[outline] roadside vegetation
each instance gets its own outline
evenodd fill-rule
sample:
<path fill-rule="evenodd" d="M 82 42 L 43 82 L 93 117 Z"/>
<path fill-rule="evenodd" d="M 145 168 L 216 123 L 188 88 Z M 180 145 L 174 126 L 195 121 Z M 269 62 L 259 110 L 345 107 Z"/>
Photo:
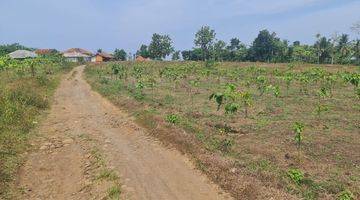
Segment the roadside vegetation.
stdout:
<path fill-rule="evenodd" d="M 136 117 L 137 121 L 149 130 L 149 134 L 159 137 L 164 143 L 173 145 L 183 152 L 192 156 L 199 169 L 203 170 L 206 174 L 237 198 L 251 198 L 262 192 L 260 187 L 270 187 L 304 199 L 355 199 L 360 196 L 360 153 L 356 150 L 360 148 L 359 134 L 360 126 L 360 68 L 355 66 L 295 64 L 235 63 L 228 62 L 220 63 L 212 61 L 202 62 L 123 62 L 88 66 L 85 71 L 87 79 L 94 89 Z"/>
<path fill-rule="evenodd" d="M 18 168 L 21 163 L 21 155 L 29 147 L 28 142 L 31 130 L 37 125 L 41 113 L 49 107 L 51 97 L 60 80 L 60 76 L 71 69 L 71 65 L 58 56 L 44 57 L 34 59 L 14 60 L 6 57 L 0 57 L 0 199 L 12 199 L 11 186 L 16 176 Z"/>

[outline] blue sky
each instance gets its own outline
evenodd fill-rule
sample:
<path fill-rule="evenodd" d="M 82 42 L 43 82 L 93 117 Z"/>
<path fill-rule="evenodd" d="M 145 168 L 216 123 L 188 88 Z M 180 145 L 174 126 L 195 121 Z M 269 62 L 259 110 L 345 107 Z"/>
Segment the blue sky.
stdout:
<path fill-rule="evenodd" d="M 169 34 L 173 40 L 176 49 L 188 49 L 193 46 L 194 34 L 202 25 L 209 25 L 216 30 L 218 39 L 228 41 L 233 37 L 237 37 L 246 44 L 250 44 L 262 28 L 277 32 L 278 36 L 291 41 L 298 40 L 304 43 L 313 43 L 316 32 L 330 37 L 335 31 L 340 32 L 351 33 L 349 26 L 360 20 L 360 0 L 211 0 L 0 0 L 0 44 L 18 42 L 28 46 L 40 48 L 55 48 L 61 50 L 73 47 L 80 47 L 89 49 L 94 51 L 99 48 L 108 51 L 112 51 L 116 48 L 123 48 L 129 52 L 134 52 L 143 43 L 148 44 L 153 33 Z M 353 39 L 357 35 L 351 34 Z"/>

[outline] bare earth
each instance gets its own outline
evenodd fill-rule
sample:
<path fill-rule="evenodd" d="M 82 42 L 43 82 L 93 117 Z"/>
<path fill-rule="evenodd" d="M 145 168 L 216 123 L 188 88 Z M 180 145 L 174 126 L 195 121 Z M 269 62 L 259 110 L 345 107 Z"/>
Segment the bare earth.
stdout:
<path fill-rule="evenodd" d="M 38 139 L 34 140 L 33 145 L 39 148 L 28 155 L 28 159 L 20 173 L 19 186 L 24 190 L 22 199 L 107 199 L 107 191 L 111 184 L 105 181 L 98 181 L 94 179 L 96 171 L 91 153 L 94 147 L 99 148 L 106 158 L 106 165 L 120 176 L 122 199 L 152 199 L 157 200 L 164 199 L 168 200 L 177 199 L 189 200 L 194 199 L 205 200 L 232 199 L 225 193 L 198 171 L 194 167 L 187 157 L 174 150 L 163 146 L 153 138 L 147 136 L 145 130 L 137 126 L 131 118 L 97 93 L 92 91 L 90 87 L 82 77 L 84 66 L 80 66 L 75 69 L 63 80 L 54 97 L 54 103 L 47 118 L 40 126 Z"/>

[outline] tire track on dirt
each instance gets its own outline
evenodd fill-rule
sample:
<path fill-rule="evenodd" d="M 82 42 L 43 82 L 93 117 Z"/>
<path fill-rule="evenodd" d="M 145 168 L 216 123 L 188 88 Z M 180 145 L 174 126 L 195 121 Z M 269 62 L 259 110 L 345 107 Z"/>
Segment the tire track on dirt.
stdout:
<path fill-rule="evenodd" d="M 152 138 L 146 136 L 145 131 L 136 125 L 131 118 L 97 93 L 92 91 L 90 87 L 82 77 L 84 65 L 74 69 L 72 73 L 68 78 L 63 80 L 55 95 L 55 102 L 48 117 L 40 127 L 39 131 L 43 137 L 41 140 L 33 142 L 43 144 L 38 151 L 31 154 L 21 172 L 20 184 L 25 190 L 25 199 L 103 199 L 107 189 L 111 184 L 104 182 L 96 183 L 91 179 L 86 171 L 89 158 L 90 144 L 81 138 L 85 136 L 95 141 L 107 158 L 106 164 L 119 175 L 122 183 L 122 199 L 167 199 L 197 199 L 201 200 L 230 199 L 229 195 L 224 193 L 219 187 L 212 183 L 192 165 L 188 158 L 173 149 L 166 148 Z"/>

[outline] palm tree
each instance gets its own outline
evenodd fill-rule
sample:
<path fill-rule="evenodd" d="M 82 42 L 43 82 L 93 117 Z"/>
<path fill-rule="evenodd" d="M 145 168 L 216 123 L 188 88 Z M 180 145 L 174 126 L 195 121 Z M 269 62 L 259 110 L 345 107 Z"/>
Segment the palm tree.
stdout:
<path fill-rule="evenodd" d="M 345 34 L 342 34 L 340 37 L 339 41 L 338 48 L 337 47 L 339 54 L 340 52 L 340 59 L 342 63 L 344 63 L 344 59 L 346 59 L 347 58 L 349 54 L 351 49 L 350 48 L 349 35 Z"/>
<path fill-rule="evenodd" d="M 330 54 L 331 46 L 331 41 L 325 37 L 323 37 L 319 34 L 316 35 L 316 36 L 318 40 L 316 41 L 315 45 L 314 45 L 317 50 L 318 58 L 318 64 L 323 63 Z"/>
<path fill-rule="evenodd" d="M 352 48 L 353 54 L 354 58 L 355 57 L 357 65 L 358 64 L 360 64 L 360 39 L 356 39 L 358 40 L 355 40 Z"/>

